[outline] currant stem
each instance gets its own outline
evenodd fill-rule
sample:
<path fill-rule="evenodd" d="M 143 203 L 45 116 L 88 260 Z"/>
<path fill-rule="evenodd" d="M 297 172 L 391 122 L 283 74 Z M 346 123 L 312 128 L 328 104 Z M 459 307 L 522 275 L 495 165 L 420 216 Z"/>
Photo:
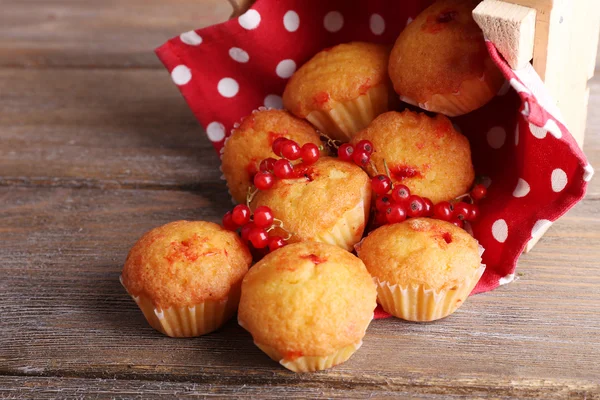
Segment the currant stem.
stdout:
<path fill-rule="evenodd" d="M 391 180 L 391 177 L 389 169 L 387 163 L 385 159 L 383 159 L 383 163 L 385 168 L 386 174 Z"/>
<path fill-rule="evenodd" d="M 246 200 L 246 205 L 249 207 L 255 196 L 258 192 L 259 191 L 256 187 L 252 185 L 248 189 Z"/>
<path fill-rule="evenodd" d="M 277 227 L 287 233 L 289 235 L 283 240 L 289 240 L 293 235 L 292 233 L 287 230 L 284 226 L 284 225 L 283 221 L 277 218 L 274 218 L 273 223 L 273 225 L 266 231 L 268 232 L 276 227 Z M 277 226 L 274 224 L 277 223 Z"/>

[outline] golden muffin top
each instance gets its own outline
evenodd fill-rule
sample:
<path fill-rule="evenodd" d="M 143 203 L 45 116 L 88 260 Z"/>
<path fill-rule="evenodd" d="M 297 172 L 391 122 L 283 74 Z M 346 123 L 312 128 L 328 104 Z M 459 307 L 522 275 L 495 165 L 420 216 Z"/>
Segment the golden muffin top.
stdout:
<path fill-rule="evenodd" d="M 319 135 L 310 124 L 293 116 L 286 111 L 272 109 L 252 113 L 243 119 L 239 127 L 233 130 L 232 134 L 225 143 L 222 161 L 222 169 L 232 196 L 239 203 L 244 203 L 254 174 L 259 171 L 260 162 L 268 157 L 279 158 L 272 152 L 272 144 L 278 137 L 284 137 L 295 141 L 301 146 L 307 143 L 322 145 Z"/>
<path fill-rule="evenodd" d="M 372 318 L 376 303 L 376 288 L 362 261 L 350 253 L 332 245 L 314 242 L 302 242 L 288 245 L 269 254 L 254 266 L 244 278 L 238 316 L 239 323 L 252 334 L 255 342 L 273 347 L 288 358 L 304 356 L 326 356 L 344 347 L 359 342 Z"/>
<path fill-rule="evenodd" d="M 462 284 L 465 279 L 470 279 L 481 264 L 478 242 L 464 230 L 448 222 L 435 219 L 417 218 L 400 223 L 382 226 L 369 234 L 362 242 L 356 245 L 357 253 L 373 277 L 380 281 L 405 287 L 422 284 L 436 291 L 451 289 L 455 286 Z"/>
<path fill-rule="evenodd" d="M 286 230 L 294 235 L 292 241 L 301 240 L 314 240 L 315 236 L 331 229 L 343 216 L 348 211 L 356 207 L 363 201 L 365 209 L 369 210 L 371 193 L 369 177 L 361 168 L 352 163 L 343 161 L 330 157 L 322 157 L 313 165 L 296 169 L 297 178 L 277 180 L 272 189 L 258 192 L 251 204 L 252 209 L 262 206 L 270 207 L 275 217 L 283 221 Z M 355 228 L 362 232 L 365 224 Z"/>
<path fill-rule="evenodd" d="M 446 94 L 457 93 L 463 81 L 483 77 L 485 70 L 492 70 L 501 78 L 500 72 L 495 69 L 487 51 L 482 32 L 472 17 L 472 11 L 480 0 L 439 0 L 418 15 L 399 35 L 390 55 L 389 74 L 397 93 L 412 99 L 419 103 L 424 103 L 435 94 Z M 503 78 L 498 83 L 502 84 Z"/>
<path fill-rule="evenodd" d="M 433 203 L 450 200 L 469 191 L 474 179 L 474 171 L 471 160 L 471 152 L 468 139 L 456 131 L 448 118 L 439 114 L 432 118 L 423 113 L 417 113 L 408 110 L 401 112 L 388 112 L 380 115 L 366 128 L 355 135 L 350 143 L 355 145 L 361 140 L 365 139 L 373 142 L 374 150 L 371 159 L 375 166 L 376 170 L 369 165 L 367 169 L 370 175 L 385 174 L 384 159 L 389 169 L 392 182 L 407 185 L 413 194 L 430 198 Z"/>
<path fill-rule="evenodd" d="M 214 223 L 201 221 L 176 221 L 151 230 L 142 236 L 129 252 L 122 274 L 122 281 L 128 292 L 133 296 L 146 296 L 159 308 L 191 306 L 209 300 L 221 300 L 226 298 L 232 285 L 239 284 L 250 266 L 252 260 L 249 250 L 235 233 L 226 230 Z"/>
<path fill-rule="evenodd" d="M 319 110 L 328 110 L 332 109 L 331 102 L 343 102 L 353 100 L 366 93 L 370 88 L 380 84 L 391 85 L 387 73 L 390 48 L 388 46 L 362 42 L 353 42 L 335 46 L 321 51 L 297 70 L 288 82 L 283 95 L 284 106 L 294 114 L 304 118 L 312 111 Z"/>

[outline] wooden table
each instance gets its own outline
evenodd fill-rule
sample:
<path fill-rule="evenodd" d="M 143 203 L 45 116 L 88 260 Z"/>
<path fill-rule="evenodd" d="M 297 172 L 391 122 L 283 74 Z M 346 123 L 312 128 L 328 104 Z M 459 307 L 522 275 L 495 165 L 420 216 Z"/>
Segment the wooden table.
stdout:
<path fill-rule="evenodd" d="M 218 158 L 166 72 L 152 53 L 152 48 L 177 33 L 225 19 L 230 11 L 224 0 L 129 0 L 125 1 L 5 0 L 0 2 L 0 364 L 0 397 L 15 398 L 136 397 L 155 398 L 224 396 L 254 398 L 310 397 L 317 398 L 411 397 L 440 399 L 482 397 L 504 398 L 600 398 L 600 179 L 592 180 L 587 198 L 553 226 L 534 251 L 520 259 L 518 281 L 473 298 L 450 318 L 431 324 L 413 324 L 394 319 L 373 322 L 361 349 L 349 362 L 324 373 L 296 375 L 273 363 L 253 345 L 250 336 L 233 321 L 218 333 L 195 339 L 169 339 L 151 329 L 117 280 L 128 249 L 145 230 L 181 218 L 218 221 L 230 203 L 224 184 L 219 178 Z M 600 78 L 592 82 L 586 150 L 592 165 L 600 166 Z"/>

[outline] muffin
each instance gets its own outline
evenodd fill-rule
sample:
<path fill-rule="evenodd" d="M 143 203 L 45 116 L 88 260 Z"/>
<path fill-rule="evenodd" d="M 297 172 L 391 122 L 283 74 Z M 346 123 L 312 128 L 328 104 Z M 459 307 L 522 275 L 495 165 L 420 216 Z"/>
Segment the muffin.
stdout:
<path fill-rule="evenodd" d="M 225 142 L 222 160 L 222 169 L 230 192 L 234 200 L 239 203 L 245 203 L 248 189 L 252 184 L 253 175 L 258 172 L 260 162 L 268 157 L 279 158 L 272 152 L 272 144 L 277 138 L 282 137 L 294 140 L 301 146 L 307 143 L 312 143 L 322 146 L 320 136 L 310 124 L 293 116 L 286 111 L 272 109 L 257 111 L 244 118 L 238 128 L 234 129 L 231 136 Z"/>
<path fill-rule="evenodd" d="M 391 52 L 389 64 L 389 75 L 401 100 L 429 111 L 442 113 L 448 116 L 456 116 L 468 113 L 486 104 L 498 93 L 504 82 L 504 78 L 489 56 L 484 40 L 483 33 L 472 18 L 472 11 L 480 0 L 439 0 L 421 13 L 401 32 Z"/>
<path fill-rule="evenodd" d="M 238 323 L 252 335 L 256 345 L 270 357 L 292 371 L 303 372 L 326 369 L 346 361 L 361 345 L 366 330 L 373 317 L 376 304 L 376 289 L 372 279 L 362 262 L 352 254 L 332 245 L 314 242 L 303 242 L 289 245 L 269 254 L 254 266 L 244 278 L 238 316 Z"/>
<path fill-rule="evenodd" d="M 406 320 L 419 322 L 436 320 L 448 316 L 461 306 L 479 280 L 485 269 L 481 263 L 480 248 L 476 240 L 465 231 L 448 222 L 434 219 L 416 218 L 401 223 L 383 226 L 370 233 L 356 248 L 359 258 L 364 262 L 377 285 L 378 301 L 386 312 Z"/>
<path fill-rule="evenodd" d="M 400 183 L 406 185 L 414 194 L 431 199 L 433 203 L 450 200 L 469 191 L 474 180 L 474 173 L 469 142 L 467 138 L 455 130 L 450 120 L 441 114 L 431 118 L 423 113 L 417 113 L 407 110 L 403 112 L 390 112 L 380 115 L 364 130 L 356 134 L 352 141 L 355 146 L 362 139 L 370 140 L 375 148 L 366 171 L 372 176 L 386 172 L 385 163 L 389 169 L 391 181 L 395 184 Z"/>
<path fill-rule="evenodd" d="M 378 115 L 388 110 L 393 91 L 387 72 L 389 53 L 389 46 L 359 42 L 338 45 L 321 51 L 299 69 L 288 82 L 283 95 L 283 105 L 298 117 L 306 119 L 331 138 L 347 142 L 353 134 L 366 126 Z"/>
<path fill-rule="evenodd" d="M 289 242 L 295 242 L 309 240 L 337 245 L 346 250 L 350 250 L 362 237 L 369 214 L 371 198 L 370 179 L 359 166 L 330 157 L 323 157 L 313 165 L 296 167 L 294 178 L 277 180 L 272 189 L 258 192 L 250 205 L 253 210 L 260 206 L 268 206 L 275 217 L 282 221 L 284 227 L 291 235 Z M 284 236 L 286 234 L 275 229 L 272 233 Z"/>
<path fill-rule="evenodd" d="M 203 335 L 217 329 L 235 313 L 239 301 L 241 282 L 251 263 L 251 256 L 248 249 L 235 233 L 228 231 L 213 223 L 200 221 L 176 221 L 154 229 L 146 233 L 130 250 L 121 275 L 121 283 L 139 306 L 150 325 L 155 329 L 171 337 L 190 337 Z"/>

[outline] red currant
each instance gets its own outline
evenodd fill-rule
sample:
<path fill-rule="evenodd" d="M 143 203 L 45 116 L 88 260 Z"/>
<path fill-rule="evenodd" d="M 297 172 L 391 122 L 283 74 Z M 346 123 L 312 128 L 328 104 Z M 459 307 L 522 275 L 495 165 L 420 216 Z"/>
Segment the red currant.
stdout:
<path fill-rule="evenodd" d="M 272 252 L 286 245 L 285 241 L 282 237 L 278 236 L 273 236 L 268 239 L 268 246 L 270 251 Z"/>
<path fill-rule="evenodd" d="M 402 222 L 406 219 L 407 215 L 406 210 L 402 205 L 398 204 L 393 204 L 387 209 L 386 214 L 387 222 L 390 224 L 398 223 Z"/>
<path fill-rule="evenodd" d="M 277 160 L 271 157 L 270 157 L 266 159 L 262 160 L 259 167 L 260 171 L 265 172 L 271 172 L 273 169 L 274 165 Z"/>
<path fill-rule="evenodd" d="M 268 190 L 272 188 L 274 184 L 275 180 L 273 174 L 269 172 L 258 172 L 254 177 L 253 182 L 257 189 L 262 190 Z"/>
<path fill-rule="evenodd" d="M 248 238 L 252 244 L 254 248 L 260 249 L 265 248 L 268 244 L 269 238 L 268 234 L 265 229 L 254 226 L 248 234 Z"/>
<path fill-rule="evenodd" d="M 257 227 L 264 228 L 271 226 L 273 223 L 274 217 L 272 212 L 270 208 L 266 206 L 260 206 L 255 209 L 254 214 L 254 222 Z"/>
<path fill-rule="evenodd" d="M 464 221 L 458 218 L 453 218 L 453 219 L 448 222 L 450 222 L 456 226 L 460 228 L 463 228 L 464 226 Z"/>
<path fill-rule="evenodd" d="M 437 203 L 434 207 L 434 216 L 438 219 L 446 221 L 450 221 L 452 219 L 453 213 L 453 209 L 452 205 L 448 202 L 447 201 L 443 201 L 439 203 Z"/>
<path fill-rule="evenodd" d="M 301 156 L 303 163 L 308 164 L 306 165 L 311 165 L 315 163 L 319 160 L 320 156 L 319 148 L 316 144 L 312 143 L 307 143 L 302 146 L 301 151 Z"/>
<path fill-rule="evenodd" d="M 407 212 L 408 216 L 413 217 L 420 217 L 424 214 L 425 210 L 425 203 L 421 197 L 416 195 L 411 195 L 408 199 L 407 204 L 408 202 L 408 207 Z"/>
<path fill-rule="evenodd" d="M 352 161 L 354 150 L 353 146 L 347 143 L 345 143 L 340 146 L 338 150 L 338 157 L 340 160 L 347 161 Z"/>
<path fill-rule="evenodd" d="M 463 220 L 467 219 L 470 214 L 470 205 L 466 203 L 462 202 L 460 202 L 453 205 L 453 217 L 458 219 Z"/>
<path fill-rule="evenodd" d="M 425 204 L 425 207 L 423 215 L 429 217 L 433 215 L 433 208 L 434 206 L 432 201 L 428 198 L 422 198 Z"/>
<path fill-rule="evenodd" d="M 249 222 L 250 221 L 251 211 L 249 207 L 245 205 L 238 205 L 236 206 L 235 206 L 232 212 L 232 221 L 239 226 L 241 226 Z"/>
<path fill-rule="evenodd" d="M 373 153 L 373 149 L 374 149 L 372 142 L 371 142 L 367 140 L 361 140 L 356 144 L 355 149 L 357 151 L 363 151 L 370 155 L 371 154 Z"/>
<path fill-rule="evenodd" d="M 249 240 L 249 234 L 252 229 L 255 228 L 253 221 L 242 226 L 241 231 L 241 236 L 243 240 Z"/>
<path fill-rule="evenodd" d="M 279 156 L 281 156 L 282 147 L 289 139 L 283 137 L 279 137 L 274 141 L 272 145 L 272 149 L 275 154 Z"/>
<path fill-rule="evenodd" d="M 386 211 L 385 209 L 381 211 L 377 211 L 375 214 L 375 217 L 373 223 L 376 227 L 382 226 L 383 225 L 387 223 L 387 216 Z"/>
<path fill-rule="evenodd" d="M 402 204 L 408 200 L 411 195 L 410 189 L 407 186 L 403 185 L 395 185 L 392 191 L 392 198 L 395 203 Z"/>
<path fill-rule="evenodd" d="M 376 207 L 376 210 L 381 211 L 379 212 L 385 213 L 386 211 L 390 206 L 392 204 L 389 196 L 378 196 L 375 203 Z"/>
<path fill-rule="evenodd" d="M 232 213 L 233 212 L 229 211 L 223 216 L 222 224 L 224 228 L 228 230 L 233 231 L 237 230 L 239 226 L 233 222 L 232 217 Z"/>
<path fill-rule="evenodd" d="M 283 157 L 288 159 L 291 160 L 296 160 L 300 158 L 301 156 L 301 149 L 299 145 L 295 142 L 290 140 L 286 141 L 281 147 L 281 153 Z"/>
<path fill-rule="evenodd" d="M 392 186 L 392 182 L 388 176 L 381 174 L 372 178 L 371 183 L 372 190 L 377 194 L 382 195 L 388 193 Z"/>
<path fill-rule="evenodd" d="M 470 207 L 470 212 L 467 218 L 468 221 L 474 221 L 478 219 L 480 213 L 479 208 L 477 205 L 473 204 Z"/>
<path fill-rule="evenodd" d="M 279 159 L 281 160 L 277 160 L 274 166 L 273 170 L 276 177 L 281 179 L 285 179 L 290 178 L 293 174 L 293 167 L 291 163 L 287 160 L 285 159 Z"/>
<path fill-rule="evenodd" d="M 364 167 L 369 163 L 370 159 L 370 154 L 363 150 L 355 150 L 353 154 L 352 158 L 355 164 L 361 167 Z"/>
<path fill-rule="evenodd" d="M 487 189 L 484 185 L 480 184 L 477 184 L 472 190 L 470 194 L 473 199 L 473 200 L 478 201 L 486 197 L 487 193 Z"/>

